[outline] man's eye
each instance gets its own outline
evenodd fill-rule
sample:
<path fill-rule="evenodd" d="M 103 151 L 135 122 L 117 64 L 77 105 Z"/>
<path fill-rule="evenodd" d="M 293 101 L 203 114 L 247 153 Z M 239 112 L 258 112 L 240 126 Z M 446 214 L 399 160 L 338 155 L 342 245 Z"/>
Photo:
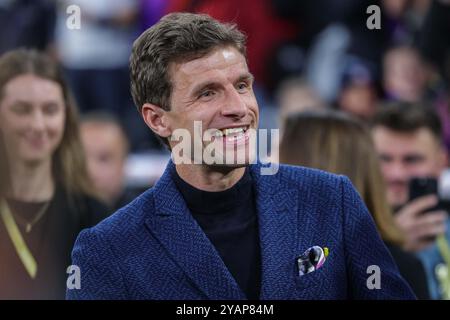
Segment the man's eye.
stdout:
<path fill-rule="evenodd" d="M 210 97 L 215 94 L 214 93 L 212 90 L 208 90 L 203 92 L 202 92 L 199 97 L 202 98 L 203 98 L 206 97 L 204 98 Z"/>
<path fill-rule="evenodd" d="M 412 157 L 409 157 L 405 158 L 404 162 L 407 164 L 414 164 L 422 162 L 424 159 L 424 157 L 416 156 Z"/>
<path fill-rule="evenodd" d="M 247 83 L 243 82 L 244 83 L 239 83 L 237 87 L 239 91 L 246 91 L 248 88 L 249 87 Z"/>

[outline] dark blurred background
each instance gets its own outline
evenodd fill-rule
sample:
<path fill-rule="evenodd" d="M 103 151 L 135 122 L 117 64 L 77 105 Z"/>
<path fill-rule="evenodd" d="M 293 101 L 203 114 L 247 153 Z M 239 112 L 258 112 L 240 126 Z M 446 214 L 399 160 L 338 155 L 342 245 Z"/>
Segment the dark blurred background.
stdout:
<path fill-rule="evenodd" d="M 59 61 L 63 67 L 82 113 L 101 110 L 114 114 L 120 121 L 130 143 L 130 153 L 127 172 L 127 183 L 139 185 L 155 179 L 161 171 L 167 155 L 144 124 L 134 106 L 129 92 L 128 59 L 132 43 L 142 31 L 151 26 L 168 12 L 185 11 L 207 13 L 220 20 L 236 23 L 248 36 L 249 65 L 256 78 L 256 91 L 262 114 L 261 128 L 278 128 L 280 121 L 286 114 L 306 108 L 336 108 L 355 115 L 367 122 L 381 103 L 386 100 L 429 101 L 443 119 L 446 142 L 450 145 L 450 118 L 448 114 L 450 65 L 449 58 L 450 6 L 444 1 L 418 0 L 386 0 L 382 1 L 354 0 L 339 1 L 325 0 L 219 0 L 0 0 L 0 53 L 19 47 L 32 47 L 47 51 Z M 365 10 L 375 3 L 381 10 L 381 29 L 368 30 L 366 23 L 370 16 Z M 81 28 L 72 30 L 65 25 L 70 14 L 66 10 L 73 3 L 81 8 Z"/>

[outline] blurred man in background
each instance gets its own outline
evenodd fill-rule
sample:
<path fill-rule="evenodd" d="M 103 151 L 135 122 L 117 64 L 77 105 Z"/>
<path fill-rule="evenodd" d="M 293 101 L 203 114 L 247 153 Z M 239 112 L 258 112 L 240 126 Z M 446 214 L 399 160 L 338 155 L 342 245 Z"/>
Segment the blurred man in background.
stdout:
<path fill-rule="evenodd" d="M 427 272 L 430 292 L 432 298 L 438 298 L 442 296 L 442 285 L 437 274 L 437 268 L 443 261 L 443 255 L 440 247 L 436 245 L 436 238 L 449 239 L 450 235 L 448 228 L 448 215 L 445 211 L 433 209 L 438 203 L 438 195 L 426 195 L 410 201 L 409 196 L 410 182 L 412 178 L 438 178 L 447 165 L 447 154 L 442 142 L 441 125 L 439 119 L 431 108 L 408 103 L 397 103 L 383 107 L 375 116 L 372 131 L 375 145 L 380 159 L 382 172 L 386 182 L 388 201 L 396 212 L 395 222 L 405 235 L 404 250 L 415 252 L 422 261 Z"/>

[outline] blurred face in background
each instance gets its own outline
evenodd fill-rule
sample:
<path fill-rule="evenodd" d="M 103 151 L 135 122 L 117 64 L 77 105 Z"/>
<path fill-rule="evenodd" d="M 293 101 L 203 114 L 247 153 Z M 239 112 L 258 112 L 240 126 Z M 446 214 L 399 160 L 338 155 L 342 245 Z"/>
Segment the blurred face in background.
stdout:
<path fill-rule="evenodd" d="M 13 78 L 2 87 L 0 105 L 0 131 L 5 147 L 9 163 L 23 162 L 29 164 L 35 164 L 44 161 L 51 161 L 52 156 L 63 138 L 66 112 L 62 89 L 58 83 L 30 74 L 25 74 Z"/>
<path fill-rule="evenodd" d="M 376 126 L 373 130 L 373 136 L 376 150 L 379 156 L 382 173 L 386 182 L 388 200 L 391 206 L 398 207 L 406 203 L 409 198 L 409 182 L 412 177 L 438 177 L 446 165 L 447 158 L 446 153 L 438 140 L 428 128 L 420 128 L 412 132 L 398 132 L 382 126 Z"/>
<path fill-rule="evenodd" d="M 81 137 L 87 160 L 88 171 L 95 187 L 103 201 L 110 205 L 114 205 L 123 192 L 124 184 L 125 166 L 128 150 L 127 140 L 122 131 L 116 124 L 88 121 L 81 124 Z"/>
<path fill-rule="evenodd" d="M 426 81 L 426 69 L 417 52 L 411 48 L 401 47 L 400 48 L 392 49 L 385 55 L 383 63 L 383 71 L 384 75 L 383 84 L 386 93 L 397 100 L 402 100 L 410 102 L 415 102 L 421 99 L 425 89 Z"/>
<path fill-rule="evenodd" d="M 350 113 L 361 119 L 368 120 L 373 116 L 376 111 L 377 97 L 375 90 L 370 84 L 360 84 L 356 83 L 348 86 L 343 89 L 340 95 L 339 100 L 339 108 L 342 110 Z"/>
<path fill-rule="evenodd" d="M 388 16 L 394 18 L 398 18 L 402 16 L 406 10 L 409 1 L 407 0 L 382 0 L 381 5 L 382 3 L 382 10 L 384 10 Z"/>
<path fill-rule="evenodd" d="M 283 123 L 288 116 L 292 114 L 307 110 L 311 110 L 324 109 L 325 105 L 324 103 L 312 87 L 306 83 L 298 81 L 299 82 L 294 82 L 285 84 L 279 91 L 277 104 L 279 105 L 281 123 Z"/>

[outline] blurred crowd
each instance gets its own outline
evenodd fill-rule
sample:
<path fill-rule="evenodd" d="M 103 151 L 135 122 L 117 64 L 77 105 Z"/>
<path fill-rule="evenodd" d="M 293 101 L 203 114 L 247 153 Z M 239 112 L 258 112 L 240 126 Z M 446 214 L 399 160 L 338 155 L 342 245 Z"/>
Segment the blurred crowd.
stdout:
<path fill-rule="evenodd" d="M 445 140 L 450 146 L 450 120 L 447 114 L 449 69 L 447 56 L 448 46 L 448 6 L 445 0 L 387 0 L 381 1 L 351 0 L 344 3 L 328 0 L 311 1 L 279 0 L 220 1 L 204 0 L 100 0 L 96 1 L 80 0 L 5 0 L 0 2 L 0 53 L 19 47 L 29 47 L 46 51 L 60 63 L 82 113 L 101 110 L 109 112 L 119 119 L 127 134 L 132 152 L 162 149 L 161 145 L 149 133 L 136 113 L 129 93 L 128 62 L 131 45 L 137 36 L 167 13 L 177 11 L 206 13 L 222 21 L 234 22 L 248 35 L 248 54 L 250 69 L 255 76 L 260 108 L 269 110 L 263 114 L 262 125 L 268 127 L 280 126 L 273 116 L 279 114 L 282 118 L 288 113 L 310 108 L 332 107 L 352 114 L 364 120 L 370 120 L 382 101 L 428 101 L 444 121 Z M 374 4 L 381 8 L 380 29 L 369 29 L 366 23 L 370 16 L 365 9 Z M 67 28 L 67 21 L 71 13 L 67 8 L 71 5 L 78 5 L 81 10 L 81 29 Z"/>
<path fill-rule="evenodd" d="M 0 245 L 0 298 L 62 298 L 60 282 L 45 293 L 37 289 L 26 294 L 15 287 L 30 288 L 30 282 L 17 283 L 13 278 L 33 278 L 34 263 L 22 262 L 30 252 L 41 252 L 34 260 L 61 261 L 42 276 L 41 283 L 45 288 L 52 271 L 66 264 L 68 247 L 80 229 L 96 222 L 127 203 L 139 192 L 152 184 L 168 158 L 167 152 L 145 125 L 131 99 L 128 65 L 131 47 L 138 35 L 169 12 L 184 11 L 208 14 L 219 20 L 236 23 L 247 36 L 249 69 L 255 76 L 255 91 L 261 112 L 260 128 L 281 128 L 280 162 L 311 167 L 346 175 L 351 179 L 373 216 L 382 237 L 404 276 L 420 299 L 450 299 L 450 228 L 450 219 L 436 196 L 422 194 L 415 199 L 411 198 L 411 181 L 415 178 L 439 179 L 448 166 L 450 144 L 450 1 L 446 0 L 303 0 L 0 0 L 0 78 L 0 131 L 4 146 L 0 146 L 1 161 L 8 164 L 8 170 L 0 170 L 0 179 L 10 182 L 0 183 L 0 199 L 6 193 L 7 206 L 25 216 L 21 231 L 43 222 L 39 212 L 65 210 L 81 210 L 85 218 L 79 221 L 54 221 L 66 225 L 72 223 L 69 234 L 47 233 L 49 243 L 59 241 L 61 247 L 45 246 L 31 233 L 24 232 L 25 242 L 38 244 L 18 256 L 13 246 Z M 39 156 L 50 161 L 37 171 L 21 167 L 19 159 L 35 158 L 33 149 L 20 148 L 20 140 L 8 139 L 7 135 L 18 136 L 22 126 L 32 125 L 19 120 L 31 115 L 33 106 L 25 100 L 43 101 L 47 115 L 52 117 L 48 151 Z M 370 15 L 365 9 L 375 4 L 381 9 L 381 29 L 369 29 L 366 22 Z M 81 10 L 81 29 L 67 28 L 69 5 L 78 5 Z M 0 240 L 15 233 L 5 217 L 0 225 Z M 73 115 L 57 120 L 59 109 L 64 104 L 73 106 Z M 86 205 L 81 209 L 71 206 L 72 196 L 81 197 Z M 26 210 L 32 210 L 39 219 L 27 223 Z M 132 182 L 137 167 L 137 174 L 149 178 L 143 183 Z M 37 51 L 20 51 L 18 56 L 7 56 L 17 48 L 31 48 Z M 28 193 L 24 184 L 37 186 L 39 193 Z M 64 157 L 76 153 L 77 160 L 71 166 Z M 30 137 L 37 150 L 41 139 Z M 61 67 L 62 75 L 54 71 L 53 62 Z M 129 162 L 136 157 L 140 160 L 132 169 Z M 54 196 L 58 185 L 65 191 Z M 15 261 L 10 264 L 4 262 L 14 256 Z M 54 88 L 46 80 L 57 81 Z M 18 71 L 8 70 L 13 63 Z M 47 59 L 38 55 L 45 52 Z"/>

